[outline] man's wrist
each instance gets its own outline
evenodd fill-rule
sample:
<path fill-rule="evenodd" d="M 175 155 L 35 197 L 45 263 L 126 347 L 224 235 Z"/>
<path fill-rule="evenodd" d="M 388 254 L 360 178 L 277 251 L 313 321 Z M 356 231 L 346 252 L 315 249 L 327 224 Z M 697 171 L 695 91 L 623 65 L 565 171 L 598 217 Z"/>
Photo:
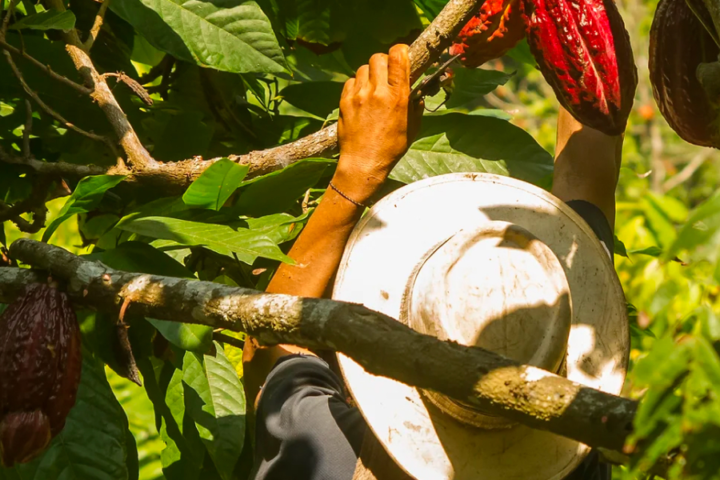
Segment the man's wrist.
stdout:
<path fill-rule="evenodd" d="M 344 169 L 339 166 L 334 175 L 332 181 L 333 186 L 344 196 L 348 197 L 355 203 L 366 205 L 370 202 L 371 198 L 379 191 L 385 181 L 386 175 L 377 173 L 373 174 L 360 171 L 352 171 Z"/>

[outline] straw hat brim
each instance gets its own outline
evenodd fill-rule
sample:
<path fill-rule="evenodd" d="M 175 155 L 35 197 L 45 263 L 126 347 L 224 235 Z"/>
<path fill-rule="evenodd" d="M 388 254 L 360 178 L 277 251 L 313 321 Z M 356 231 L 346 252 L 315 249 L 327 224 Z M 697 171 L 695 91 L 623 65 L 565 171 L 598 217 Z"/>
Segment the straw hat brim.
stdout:
<path fill-rule="evenodd" d="M 574 381 L 613 394 L 619 394 L 625 378 L 629 348 L 629 332 L 624 295 L 607 252 L 584 220 L 566 204 L 540 188 L 508 177 L 476 173 L 443 175 L 420 181 L 397 190 L 377 203 L 356 226 L 348 242 L 335 283 L 333 298 L 360 304 L 395 318 L 400 318 L 401 299 L 409 276 L 428 249 L 462 229 L 489 221 L 505 221 L 524 227 L 553 250 L 562 265 L 570 287 L 573 315 L 566 356 L 566 377 Z M 518 425 L 508 429 L 484 430 L 462 424 L 440 411 L 414 388 L 391 379 L 370 374 L 349 358 L 338 354 L 340 365 L 352 394 L 369 426 L 389 454 L 407 473 L 421 480 L 559 480 L 576 468 L 590 450 L 586 445 L 553 434 Z"/>

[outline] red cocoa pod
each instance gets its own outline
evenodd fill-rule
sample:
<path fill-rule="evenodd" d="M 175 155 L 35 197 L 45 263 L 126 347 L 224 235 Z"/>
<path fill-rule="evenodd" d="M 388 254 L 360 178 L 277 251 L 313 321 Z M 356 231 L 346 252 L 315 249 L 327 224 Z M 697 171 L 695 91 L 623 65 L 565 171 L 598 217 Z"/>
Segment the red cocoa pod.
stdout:
<path fill-rule="evenodd" d="M 499 58 L 516 45 L 525 35 L 524 24 L 520 9 L 519 0 L 486 0 L 481 7 L 479 12 L 465 25 L 450 48 L 450 55 L 456 55 L 461 54 L 460 60 L 468 67 L 477 67 L 492 59 Z"/>
<path fill-rule="evenodd" d="M 712 36 L 702 24 L 712 25 L 711 21 L 701 21 L 689 7 L 685 0 L 661 0 L 655 14 L 650 33 L 650 52 L 649 63 L 650 79 L 657 104 L 662 115 L 681 138 L 690 143 L 702 146 L 720 148 L 720 111 L 717 98 L 707 98 L 712 89 L 703 88 L 698 78 L 698 72 L 703 73 L 713 62 L 717 61 L 720 51 Z M 701 2 L 693 2 L 693 7 L 701 18 L 708 14 Z"/>
<path fill-rule="evenodd" d="M 613 0 L 521 0 L 525 20 L 528 43 L 542 73 L 554 91 L 559 101 L 579 122 L 610 135 L 617 135 L 624 132 L 632 106 L 637 83 L 637 73 L 629 38 L 622 19 Z"/>
<path fill-rule="evenodd" d="M 75 401 L 80 378 L 82 360 L 81 351 L 81 338 L 76 316 L 66 295 L 53 286 L 42 284 L 30 284 L 19 298 L 7 307 L 0 318 L 0 432 L 0 447 L 3 464 L 8 467 L 18 462 L 26 462 L 38 455 L 48 444 L 42 440 L 49 436 L 48 441 L 62 430 L 67 416 Z"/>

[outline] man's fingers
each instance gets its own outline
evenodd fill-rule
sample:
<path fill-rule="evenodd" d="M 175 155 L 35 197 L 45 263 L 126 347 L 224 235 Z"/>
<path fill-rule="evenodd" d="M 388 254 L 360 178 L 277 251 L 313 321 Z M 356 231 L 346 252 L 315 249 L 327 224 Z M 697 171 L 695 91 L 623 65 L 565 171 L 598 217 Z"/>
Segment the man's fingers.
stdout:
<path fill-rule="evenodd" d="M 410 86 L 409 84 L 410 64 L 408 54 L 408 46 L 403 44 L 399 44 L 392 47 L 389 52 L 388 69 L 388 82 L 390 86 L 409 90 Z"/>
<path fill-rule="evenodd" d="M 370 82 L 372 86 L 376 88 L 379 86 L 386 86 L 388 81 L 388 56 L 384 54 L 378 53 L 372 56 L 369 63 L 370 71 Z"/>
<path fill-rule="evenodd" d="M 358 69 L 356 73 L 354 89 L 354 93 L 357 93 L 364 89 L 370 88 L 369 77 L 369 65 L 363 65 Z"/>
<path fill-rule="evenodd" d="M 355 86 L 355 78 L 351 78 L 345 82 L 343 90 L 341 95 L 341 99 L 345 98 L 349 96 L 354 92 Z"/>

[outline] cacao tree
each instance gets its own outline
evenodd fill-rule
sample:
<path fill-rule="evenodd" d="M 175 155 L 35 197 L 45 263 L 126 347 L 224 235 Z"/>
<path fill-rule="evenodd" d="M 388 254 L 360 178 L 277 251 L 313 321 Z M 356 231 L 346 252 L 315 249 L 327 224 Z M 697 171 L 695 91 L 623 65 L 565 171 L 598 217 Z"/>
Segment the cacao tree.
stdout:
<path fill-rule="evenodd" d="M 225 288 L 264 290 L 280 262 L 293 262 L 286 254 L 321 198 L 334 169 L 336 111 L 343 82 L 375 52 L 384 52 L 396 42 L 412 43 L 413 78 L 419 78 L 450 53 L 465 55 L 452 66 L 452 79 L 426 100 L 426 115 L 416 141 L 392 173 L 389 190 L 426 177 L 451 172 L 480 171 L 512 176 L 549 189 L 551 184 L 556 92 L 563 101 L 563 85 L 548 83 L 538 42 L 521 40 L 520 2 L 421 0 L 238 0 L 187 2 L 176 0 L 9 0 L 4 2 L 0 35 L 0 207 L 2 255 L 0 301 L 11 302 L 30 277 L 16 274 L 19 267 L 48 265 L 34 281 L 53 276 L 69 292 L 79 276 L 63 275 L 49 253 L 36 263 L 7 249 L 19 238 L 34 238 L 119 271 L 213 282 Z M 641 478 L 652 470 L 670 478 L 718 478 L 720 361 L 716 348 L 720 335 L 718 319 L 720 198 L 713 194 L 718 181 L 716 153 L 683 143 L 655 111 L 647 70 L 649 28 L 656 6 L 653 1 L 629 0 L 616 4 L 629 33 L 622 48 L 634 47 L 639 80 L 635 110 L 626 90 L 610 95 L 611 129 L 621 130 L 629 117 L 619 192 L 617 267 L 628 297 L 633 337 L 632 367 L 626 396 L 641 400 L 624 452 L 605 451 L 607 461 L 625 464 L 614 472 L 618 478 Z M 241 358 L 244 335 L 225 327 L 192 323 L 190 318 L 154 318 L 129 299 L 115 306 L 98 297 L 82 302 L 82 287 L 75 304 L 82 340 L 82 373 L 75 403 L 62 429 L 35 460 L 0 469 L 0 479 L 245 479 L 251 467 L 252 440 L 248 435 Z M 632 54 L 623 49 L 624 75 L 634 69 Z"/>

